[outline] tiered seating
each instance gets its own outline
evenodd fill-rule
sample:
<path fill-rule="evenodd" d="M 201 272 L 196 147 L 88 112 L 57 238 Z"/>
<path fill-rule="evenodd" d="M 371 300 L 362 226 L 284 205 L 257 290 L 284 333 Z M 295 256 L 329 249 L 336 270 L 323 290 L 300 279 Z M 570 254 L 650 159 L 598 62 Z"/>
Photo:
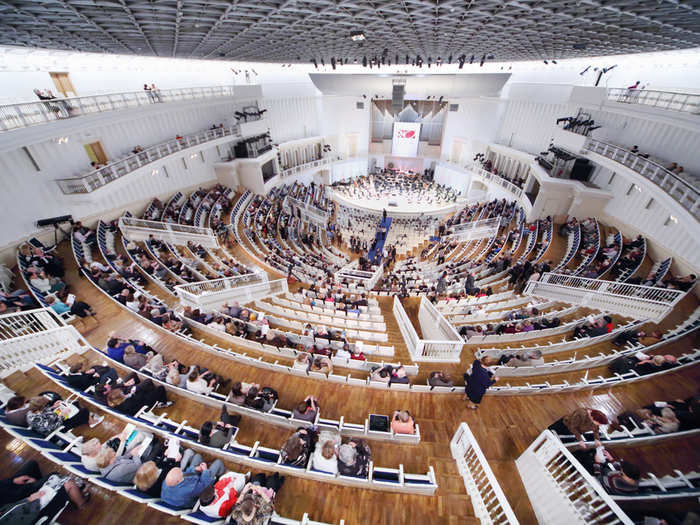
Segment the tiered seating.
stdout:
<path fill-rule="evenodd" d="M 234 438 L 228 447 L 218 449 L 197 443 L 198 430 L 188 425 L 186 421 L 178 422 L 152 412 L 145 406 L 133 417 L 123 414 L 104 405 L 92 394 L 75 389 L 68 384 L 60 372 L 51 366 L 36 365 L 44 375 L 85 402 L 118 419 L 133 424 L 138 428 L 151 432 L 163 438 L 174 436 L 178 437 L 183 445 L 250 467 L 276 471 L 280 473 L 339 485 L 378 490 L 387 490 L 409 494 L 432 495 L 437 488 L 434 472 L 431 466 L 426 474 L 405 473 L 402 464 L 397 468 L 385 468 L 371 464 L 368 477 L 353 477 L 329 473 L 311 468 L 311 462 L 306 468 L 289 465 L 282 462 L 280 450 L 264 446 L 257 442 L 251 446 L 239 443 Z"/>

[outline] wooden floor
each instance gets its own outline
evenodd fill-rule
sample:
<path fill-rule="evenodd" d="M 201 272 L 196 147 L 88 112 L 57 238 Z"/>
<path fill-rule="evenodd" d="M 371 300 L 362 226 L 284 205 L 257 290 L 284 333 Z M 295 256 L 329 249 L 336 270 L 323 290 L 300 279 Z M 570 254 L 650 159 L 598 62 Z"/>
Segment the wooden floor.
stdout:
<path fill-rule="evenodd" d="M 595 407 L 610 415 L 654 401 L 686 397 L 697 392 L 700 378 L 700 367 L 693 367 L 629 385 L 561 394 L 502 397 L 487 396 L 477 411 L 468 410 L 460 397 L 374 390 L 290 376 L 239 364 L 212 354 L 156 329 L 109 299 L 86 279 L 79 278 L 68 246 L 64 242 L 60 249 L 67 266 L 66 278 L 78 298 L 91 304 L 99 314 L 100 325 L 76 326 L 94 346 L 104 347 L 109 333 L 145 340 L 168 358 L 177 358 L 188 364 L 197 363 L 232 379 L 269 385 L 280 393 L 280 405 L 287 408 L 310 393 L 319 399 L 323 415 L 337 418 L 343 415 L 349 421 L 362 421 L 370 413 L 390 413 L 396 409 L 409 409 L 421 427 L 422 439 L 419 445 L 398 445 L 374 441 L 370 443 L 375 463 L 382 466 L 397 466 L 402 462 L 406 471 L 425 472 L 430 464 L 434 467 L 439 487 L 434 497 L 401 495 L 341 487 L 289 477 L 277 500 L 276 509 L 281 516 L 300 518 L 305 511 L 315 520 L 337 524 L 343 518 L 347 524 L 465 524 L 477 523 L 448 445 L 460 422 L 469 424 L 520 522 L 528 525 L 536 522 L 514 461 L 542 430 L 555 420 L 579 406 Z M 146 523 L 152 521 L 168 523 L 177 521 L 100 489 L 94 489 L 94 498 L 87 511 L 65 513 L 60 522 L 70 524 Z M 657 474 L 671 473 L 674 468 L 688 468 L 698 464 L 700 439 L 694 438 L 682 442 L 674 441 L 664 446 L 619 449 L 619 456 L 638 462 L 644 472 L 651 469 Z M 281 446 L 289 432 L 275 426 L 243 419 L 238 440 L 243 443 L 259 442 L 272 447 Z M 176 403 L 166 411 L 175 419 L 187 419 L 190 425 L 197 427 L 204 421 L 216 419 L 218 411 L 175 396 Z M 7 385 L 26 395 L 39 392 L 48 386 L 55 390 L 56 386 L 34 370 L 26 374 L 16 373 L 6 380 Z M 4 473 L 21 463 L 21 458 L 38 456 L 21 443 L 0 432 L 1 445 L 5 451 L 0 458 Z M 380 298 L 380 304 L 386 321 L 390 344 L 396 348 L 395 361 L 409 362 L 409 357 L 391 310 L 391 298 Z M 84 434 L 105 437 L 118 433 L 120 425 L 109 417 L 99 428 Z M 460 376 L 472 356 L 467 350 L 464 361 L 450 371 Z M 234 254 L 244 263 L 251 259 L 238 247 Z M 677 315 L 679 319 L 695 306 L 688 303 Z M 431 366 L 421 366 L 421 378 L 428 376 Z M 697 338 L 682 345 L 688 351 Z M 231 469 L 243 469 L 230 462 Z"/>

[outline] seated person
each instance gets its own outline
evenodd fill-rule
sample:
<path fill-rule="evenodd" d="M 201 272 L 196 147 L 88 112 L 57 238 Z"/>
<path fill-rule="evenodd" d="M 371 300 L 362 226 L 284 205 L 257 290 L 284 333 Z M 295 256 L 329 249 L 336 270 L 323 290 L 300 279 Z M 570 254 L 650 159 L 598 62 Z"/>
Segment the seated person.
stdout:
<path fill-rule="evenodd" d="M 27 422 L 29 427 L 42 436 L 47 436 L 60 427 L 69 430 L 90 422 L 98 422 L 97 416 L 90 414 L 87 408 L 80 407 L 77 402 L 69 403 L 59 400 L 51 404 L 49 398 L 41 395 L 29 399 L 29 410 L 27 413 Z"/>
<path fill-rule="evenodd" d="M 389 383 L 391 380 L 393 369 L 392 365 L 386 365 L 383 367 L 377 367 L 371 371 L 370 376 L 370 381 L 376 381 L 385 383 Z"/>
<path fill-rule="evenodd" d="M 338 447 L 338 459 L 337 464 L 339 474 L 347 476 L 360 477 L 366 478 L 369 473 L 369 466 L 371 458 L 371 452 L 366 440 L 358 438 L 351 438 L 347 443 L 343 444 Z"/>
<path fill-rule="evenodd" d="M 336 432 L 324 430 L 319 433 L 319 438 L 311 459 L 311 465 L 313 469 L 334 474 L 338 473 L 338 465 L 336 452 L 341 440 Z"/>
<path fill-rule="evenodd" d="M 652 357 L 648 356 L 639 360 L 637 364 L 634 366 L 634 370 L 641 375 L 645 375 L 670 369 L 678 365 L 676 357 L 672 355 L 656 355 Z"/>
<path fill-rule="evenodd" d="M 190 458 L 194 455 L 191 450 L 185 451 L 184 455 L 181 450 L 179 439 L 171 437 L 157 449 L 150 459 L 142 464 L 137 471 L 134 478 L 134 484 L 138 490 L 147 494 L 148 496 L 160 499 L 162 486 L 167 475 L 173 468 L 181 466 L 181 462 L 183 458 Z"/>
<path fill-rule="evenodd" d="M 173 401 L 168 401 L 165 389 L 162 385 L 156 386 L 150 379 L 146 379 L 128 390 L 128 395 L 120 388 L 110 389 L 107 395 L 107 403 L 109 407 L 127 415 L 135 415 L 142 407 L 155 405 L 159 408 L 165 408 L 172 405 Z"/>
<path fill-rule="evenodd" d="M 239 405 L 244 405 L 246 399 L 251 389 L 255 389 L 256 393 L 260 390 L 260 385 L 251 383 L 235 382 L 232 386 L 230 393 L 227 397 L 226 401 Z"/>
<path fill-rule="evenodd" d="M 528 352 L 519 352 L 511 356 L 505 356 L 509 358 L 502 363 L 500 363 L 506 366 L 512 367 L 535 366 L 544 364 L 544 359 L 540 350 L 533 350 Z"/>
<path fill-rule="evenodd" d="M 391 428 L 395 434 L 415 434 L 415 423 L 413 418 L 408 411 L 402 410 L 404 411 L 395 411 L 392 417 Z"/>
<path fill-rule="evenodd" d="M 140 441 L 134 440 L 135 444 L 133 443 L 126 445 L 127 449 L 123 455 L 118 456 L 113 448 L 109 447 L 103 448 L 96 457 L 95 464 L 103 477 L 116 483 L 132 483 L 136 474 L 142 463 L 142 456 L 151 445 L 151 439 L 146 439 L 141 432 L 142 439 Z"/>
<path fill-rule="evenodd" d="M 89 498 L 89 493 L 82 480 L 76 482 L 69 476 L 64 476 L 52 473 L 48 478 L 43 479 L 42 485 L 29 495 L 6 505 L 0 508 L 0 522 L 8 524 L 36 523 L 43 515 L 51 518 L 70 500 L 80 509 L 84 508 Z"/>
<path fill-rule="evenodd" d="M 428 380 L 428 384 L 432 387 L 438 386 L 447 387 L 451 387 L 455 384 L 451 379 L 447 373 L 440 371 L 434 371 L 430 373 Z"/>
<path fill-rule="evenodd" d="M 600 446 L 600 435 L 599 426 L 611 424 L 605 414 L 598 410 L 583 407 L 579 407 L 569 414 L 558 420 L 547 428 L 559 435 L 573 434 L 582 448 L 586 449 L 586 444 L 583 438 L 583 434 L 587 432 L 593 432 L 595 446 Z"/>
<path fill-rule="evenodd" d="M 280 455 L 282 463 L 298 467 L 306 467 L 314 444 L 317 436 L 315 432 L 310 428 L 299 427 L 285 442 L 280 451 Z"/>
<path fill-rule="evenodd" d="M 406 371 L 403 366 L 400 366 L 394 369 L 393 368 L 391 375 L 389 383 L 392 384 L 396 383 L 405 384 L 409 384 L 409 379 Z"/>
<path fill-rule="evenodd" d="M 295 408 L 292 413 L 292 418 L 310 422 L 311 423 L 315 422 L 318 411 L 318 403 L 316 398 L 309 395 L 301 402 Z"/>
<path fill-rule="evenodd" d="M 180 509 L 192 508 L 198 497 L 205 488 L 213 485 L 218 477 L 225 472 L 225 468 L 221 460 L 217 459 L 208 467 L 199 454 L 195 454 L 188 450 L 191 454 L 183 455 L 180 467 L 174 467 L 167 474 L 161 486 L 161 499 L 170 506 Z"/>
<path fill-rule="evenodd" d="M 35 460 L 28 460 L 23 463 L 21 468 L 8 478 L 0 479 L 0 506 L 2 506 L 18 501 L 27 497 L 41 488 L 45 480 L 38 464 Z"/>
<path fill-rule="evenodd" d="M 97 315 L 87 303 L 75 300 L 70 307 L 65 303 L 55 298 L 55 297 L 51 295 L 46 297 L 46 302 L 53 311 L 60 315 L 67 312 L 83 319 L 89 316 L 94 318 L 97 323 L 98 322 Z"/>
<path fill-rule="evenodd" d="M 242 491 L 246 483 L 246 475 L 234 472 L 227 472 L 221 476 L 217 482 L 212 486 L 205 488 L 199 496 L 200 510 L 206 515 L 213 518 L 223 518 L 228 516 Z"/>
<path fill-rule="evenodd" d="M 241 492 L 231 514 L 232 521 L 239 525 L 256 525 L 268 523 L 274 512 L 274 507 L 273 505 L 275 497 L 283 485 L 285 478 L 276 473 L 269 476 L 261 473 L 254 476 Z"/>
<path fill-rule="evenodd" d="M 118 378 L 117 372 L 112 367 L 99 365 L 92 366 L 86 370 L 83 370 L 84 365 L 81 361 L 70 366 L 69 373 L 66 377 L 68 384 L 75 388 L 83 391 L 91 386 L 107 382 L 116 382 Z"/>
<path fill-rule="evenodd" d="M 331 361 L 328 357 L 316 356 L 310 364 L 309 371 L 313 371 L 322 373 L 326 375 L 333 372 L 333 366 Z"/>
<path fill-rule="evenodd" d="M 297 353 L 297 355 L 293 363 L 292 368 L 299 369 L 308 370 L 310 362 L 310 358 L 309 354 L 304 352 Z"/>
<path fill-rule="evenodd" d="M 201 425 L 198 440 L 201 444 L 215 448 L 222 448 L 231 442 L 234 430 L 233 425 L 224 423 L 219 420 L 215 425 L 212 421 L 207 421 Z"/>
<path fill-rule="evenodd" d="M 26 427 L 29 425 L 27 421 L 27 415 L 30 410 L 30 405 L 24 396 L 14 396 L 9 399 L 5 407 L 5 416 L 9 423 L 15 426 Z"/>

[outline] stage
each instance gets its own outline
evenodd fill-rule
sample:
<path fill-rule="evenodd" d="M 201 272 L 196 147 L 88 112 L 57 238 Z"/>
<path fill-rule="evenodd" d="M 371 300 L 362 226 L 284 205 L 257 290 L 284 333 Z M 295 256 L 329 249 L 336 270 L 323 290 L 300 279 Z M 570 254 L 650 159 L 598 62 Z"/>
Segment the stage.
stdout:
<path fill-rule="evenodd" d="M 442 216 L 461 208 L 461 198 L 456 202 L 439 204 L 407 198 L 398 194 L 387 194 L 378 198 L 369 200 L 360 198 L 349 197 L 331 189 L 331 198 L 339 204 L 352 208 L 362 209 L 370 213 L 381 214 L 382 210 L 386 210 L 388 215 L 394 217 L 414 217 L 422 215 L 438 216 Z"/>

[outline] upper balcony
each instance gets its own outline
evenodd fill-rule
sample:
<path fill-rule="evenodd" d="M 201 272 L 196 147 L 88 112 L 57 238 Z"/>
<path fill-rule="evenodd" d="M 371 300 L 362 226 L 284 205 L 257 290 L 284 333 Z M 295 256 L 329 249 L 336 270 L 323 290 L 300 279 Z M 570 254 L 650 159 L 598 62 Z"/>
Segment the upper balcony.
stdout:
<path fill-rule="evenodd" d="M 698 190 L 698 179 L 689 174 L 678 174 L 668 169 L 658 162 L 633 152 L 625 148 L 612 144 L 591 138 L 586 138 L 584 147 L 587 151 L 598 154 L 619 163 L 652 182 L 684 207 L 695 218 L 700 219 L 700 190 Z"/>
<path fill-rule="evenodd" d="M 234 97 L 234 90 L 238 96 L 241 86 L 216 86 L 210 87 L 187 88 L 149 91 L 139 91 L 104 94 L 80 97 L 60 98 L 14 104 L 0 105 L 0 132 L 8 131 L 53 122 L 66 120 L 82 116 L 172 102 L 181 102 L 230 97 Z"/>
<path fill-rule="evenodd" d="M 700 94 L 675 92 L 642 89 L 622 88 L 609 88 L 607 91 L 607 99 L 618 103 L 643 105 L 660 109 L 693 114 L 696 115 L 700 114 Z"/>

